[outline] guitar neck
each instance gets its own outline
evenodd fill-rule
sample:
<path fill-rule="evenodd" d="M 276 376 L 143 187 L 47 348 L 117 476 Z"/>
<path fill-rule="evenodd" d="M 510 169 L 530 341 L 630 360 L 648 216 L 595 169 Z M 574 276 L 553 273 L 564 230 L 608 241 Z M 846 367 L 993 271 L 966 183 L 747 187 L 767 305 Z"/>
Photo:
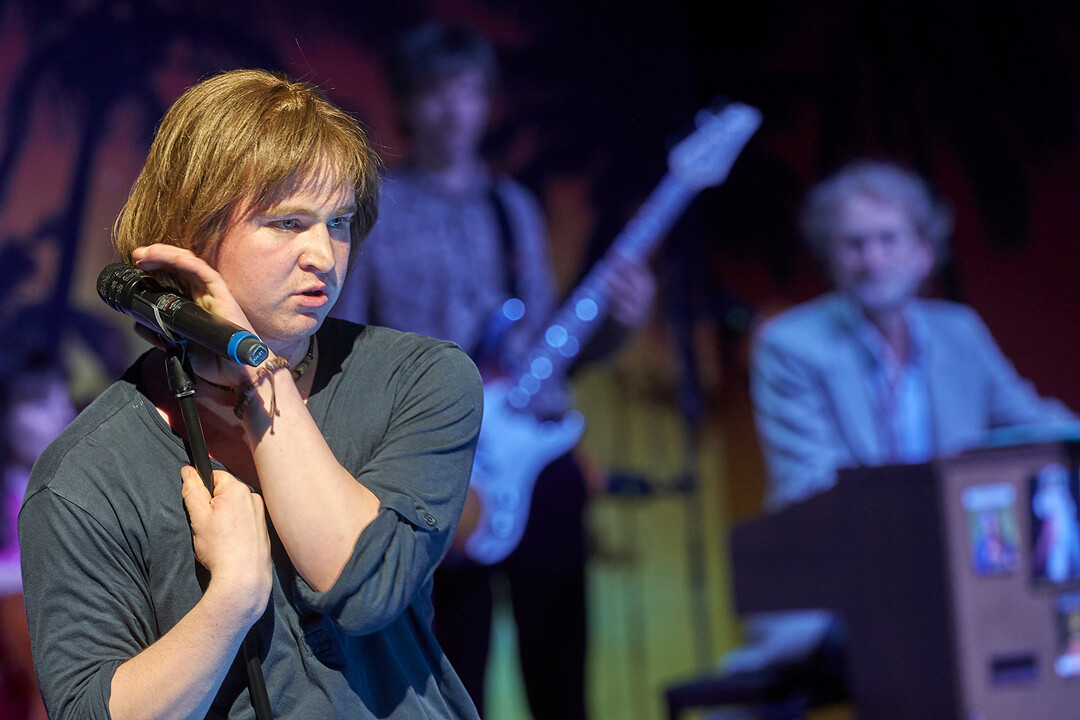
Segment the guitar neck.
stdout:
<path fill-rule="evenodd" d="M 527 408 L 532 398 L 546 382 L 563 377 L 568 369 L 605 319 L 610 305 L 610 295 L 603 279 L 606 267 L 620 258 L 647 259 L 658 246 L 698 190 L 687 185 L 669 172 L 650 194 L 643 205 L 559 308 L 523 359 L 514 365 L 514 371 L 511 375 L 514 385 L 507 396 L 510 404 L 519 409 Z"/>

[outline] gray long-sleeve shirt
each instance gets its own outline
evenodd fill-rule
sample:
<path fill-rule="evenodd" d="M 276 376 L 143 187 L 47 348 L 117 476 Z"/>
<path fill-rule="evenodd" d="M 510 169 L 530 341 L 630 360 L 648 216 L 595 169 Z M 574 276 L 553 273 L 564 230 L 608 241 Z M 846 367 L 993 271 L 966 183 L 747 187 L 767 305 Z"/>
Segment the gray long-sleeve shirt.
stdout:
<path fill-rule="evenodd" d="M 465 355 L 450 343 L 329 319 L 318 333 L 320 359 L 308 407 L 339 461 L 381 500 L 380 513 L 361 535 L 337 583 L 325 593 L 316 592 L 297 575 L 271 526 L 274 580 L 269 608 L 255 627 L 275 718 L 474 718 L 476 710 L 431 633 L 431 574 L 447 550 L 463 505 L 482 408 L 478 372 Z M 180 466 L 188 462 L 181 439 L 169 429 L 139 386 L 138 364 L 90 405 L 43 455 L 32 475 L 19 523 L 26 600 L 36 666 L 47 706 L 53 718 L 107 718 L 111 681 L 116 668 L 170 630 L 202 597 L 181 493 Z M 254 718 L 242 667 L 237 662 L 226 676 L 207 717 Z"/>

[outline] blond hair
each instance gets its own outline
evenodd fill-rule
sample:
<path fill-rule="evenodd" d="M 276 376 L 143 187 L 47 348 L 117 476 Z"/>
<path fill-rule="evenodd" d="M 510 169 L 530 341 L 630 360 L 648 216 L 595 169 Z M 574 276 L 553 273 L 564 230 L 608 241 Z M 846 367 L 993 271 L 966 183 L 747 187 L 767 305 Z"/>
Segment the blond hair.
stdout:
<path fill-rule="evenodd" d="M 319 88 L 269 71 L 244 69 L 218 74 L 191 87 L 172 105 L 160 123 L 147 159 L 113 228 L 113 242 L 125 262 L 131 262 L 134 248 L 162 242 L 190 249 L 211 263 L 228 224 L 242 213 L 265 208 L 300 186 L 331 190 L 335 183 L 352 182 L 357 208 L 356 221 L 351 225 L 350 262 L 377 219 L 380 163 L 363 130 L 353 117 L 327 100 Z"/>

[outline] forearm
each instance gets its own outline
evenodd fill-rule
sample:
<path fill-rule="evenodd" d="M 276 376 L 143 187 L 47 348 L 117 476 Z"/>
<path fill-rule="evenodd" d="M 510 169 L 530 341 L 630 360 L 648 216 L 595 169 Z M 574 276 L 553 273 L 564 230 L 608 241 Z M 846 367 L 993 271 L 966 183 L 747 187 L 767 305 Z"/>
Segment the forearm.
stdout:
<path fill-rule="evenodd" d="M 237 607 L 232 587 L 223 588 L 211 582 L 200 602 L 175 626 L 150 646 L 118 667 L 112 679 L 109 709 L 112 720 L 183 718 L 204 718 L 249 628 L 259 614 Z"/>
<path fill-rule="evenodd" d="M 245 417 L 247 436 L 258 473 L 261 492 L 277 532 L 296 570 L 314 590 L 325 591 L 334 584 L 352 553 L 359 534 L 378 514 L 379 500 L 338 462 L 287 373 L 278 371 L 273 388 L 268 381 L 261 383 Z M 271 418 L 267 411 L 273 400 L 280 414 Z"/>

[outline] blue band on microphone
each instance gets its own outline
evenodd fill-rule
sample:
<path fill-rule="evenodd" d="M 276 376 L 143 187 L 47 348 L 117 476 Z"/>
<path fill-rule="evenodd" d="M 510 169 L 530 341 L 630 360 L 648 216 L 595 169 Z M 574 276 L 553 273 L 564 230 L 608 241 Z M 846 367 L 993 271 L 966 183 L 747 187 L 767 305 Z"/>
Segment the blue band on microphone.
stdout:
<path fill-rule="evenodd" d="M 257 336 L 248 331 L 238 331 L 230 338 L 227 350 L 228 356 L 234 361 L 240 364 L 246 364 L 246 362 L 238 357 L 237 352 L 240 342 L 248 338 L 253 338 L 259 340 Z"/>

